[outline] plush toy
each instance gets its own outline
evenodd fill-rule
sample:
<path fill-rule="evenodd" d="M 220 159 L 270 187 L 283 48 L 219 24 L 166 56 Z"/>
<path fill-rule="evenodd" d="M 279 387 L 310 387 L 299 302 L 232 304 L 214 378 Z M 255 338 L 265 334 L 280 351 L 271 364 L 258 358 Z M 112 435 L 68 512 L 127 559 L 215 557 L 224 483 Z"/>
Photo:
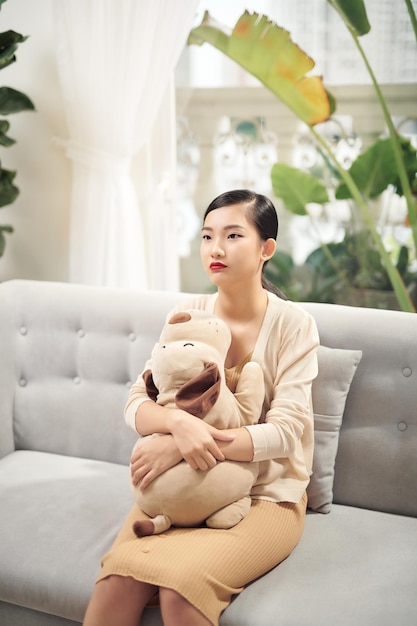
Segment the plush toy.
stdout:
<path fill-rule="evenodd" d="M 176 406 L 204 420 L 218 429 L 233 428 L 256 423 L 260 418 L 264 396 L 264 379 L 260 365 L 251 361 L 244 365 L 234 395 L 226 385 L 224 370 L 225 359 L 231 342 L 230 330 L 221 319 L 202 310 L 188 310 L 174 314 L 164 326 L 159 340 L 151 353 L 151 368 L 143 374 L 148 396 L 163 406 Z M 211 528 L 230 528 L 239 522 L 249 511 L 251 503 L 250 492 L 258 474 L 258 463 L 235 462 L 226 460 L 206 471 L 193 470 L 184 460 L 158 477 L 142 492 L 138 486 L 133 488 L 137 504 L 151 519 L 134 522 L 134 531 L 139 537 L 163 532 L 172 525 L 186 527 L 197 526 L 204 522 Z M 144 441 L 140 439 L 136 445 L 140 445 Z"/>

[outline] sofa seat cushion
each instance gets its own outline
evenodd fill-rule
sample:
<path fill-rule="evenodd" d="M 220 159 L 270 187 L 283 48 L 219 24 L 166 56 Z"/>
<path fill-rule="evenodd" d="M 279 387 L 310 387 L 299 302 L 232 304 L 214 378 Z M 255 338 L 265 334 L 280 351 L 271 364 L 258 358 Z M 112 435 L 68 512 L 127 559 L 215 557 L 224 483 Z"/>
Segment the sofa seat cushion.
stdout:
<path fill-rule="evenodd" d="M 60 616 L 76 621 L 81 621 L 99 569 L 101 556 L 108 550 L 133 502 L 129 484 L 129 468 L 125 466 L 104 462 L 31 451 L 15 451 L 0 460 L 0 532 L 2 549 L 0 555 L 0 601 Z"/>
<path fill-rule="evenodd" d="M 334 504 L 331 513 L 325 516 L 312 512 L 307 515 L 305 532 L 299 544 L 288 559 L 261 579 L 251 584 L 232 604 L 223 615 L 220 622 L 221 626 L 297 626 L 317 624 L 321 626 L 351 626 L 355 624 L 362 626 L 376 626 L 409 625 L 417 623 L 417 604 L 411 601 L 417 588 L 417 519 Z"/>
<path fill-rule="evenodd" d="M 32 610 L 31 617 L 38 611 L 81 622 L 99 567 L 101 557 L 109 548 L 132 504 L 127 466 L 30 451 L 17 451 L 0 460 L 0 502 L 9 504 L 0 508 L 0 530 L 2 549 L 0 556 L 0 606 L 17 605 Z M 331 513 L 325 516 L 312 512 L 307 515 L 305 532 L 298 546 L 287 560 L 245 590 L 222 615 L 219 626 L 297 626 L 316 624 L 323 626 L 362 624 L 369 626 L 387 626 L 417 623 L 417 604 L 410 602 L 417 587 L 417 519 L 334 504 Z M 144 626 L 161 626 L 160 612 L 149 608 L 144 615 Z M 27 624 L 39 623 L 28 619 Z"/>

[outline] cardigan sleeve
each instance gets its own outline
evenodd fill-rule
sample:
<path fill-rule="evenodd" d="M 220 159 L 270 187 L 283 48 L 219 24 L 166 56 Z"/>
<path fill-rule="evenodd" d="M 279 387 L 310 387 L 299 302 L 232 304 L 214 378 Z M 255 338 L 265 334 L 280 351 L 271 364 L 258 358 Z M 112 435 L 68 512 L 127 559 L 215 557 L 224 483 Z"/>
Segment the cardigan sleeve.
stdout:
<path fill-rule="evenodd" d="M 269 407 L 266 412 L 264 422 L 256 425 L 246 426 L 251 436 L 254 449 L 253 461 L 259 461 L 283 458 L 287 458 L 293 455 L 303 436 L 307 425 L 312 429 L 313 419 L 311 396 L 312 381 L 317 375 L 317 349 L 319 342 L 318 333 L 314 319 L 306 314 L 302 322 L 295 329 L 293 324 L 291 332 L 274 327 L 265 350 L 265 366 L 273 371 L 267 390 L 267 402 L 269 399 Z"/>

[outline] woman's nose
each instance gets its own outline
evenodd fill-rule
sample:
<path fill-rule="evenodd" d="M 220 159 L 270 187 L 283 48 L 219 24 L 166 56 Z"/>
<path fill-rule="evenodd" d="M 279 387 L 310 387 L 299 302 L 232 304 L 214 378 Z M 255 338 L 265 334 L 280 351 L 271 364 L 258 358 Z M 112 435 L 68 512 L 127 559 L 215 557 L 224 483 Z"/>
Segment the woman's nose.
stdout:
<path fill-rule="evenodd" d="M 223 247 L 222 249 L 221 242 L 217 239 L 213 239 L 211 252 L 212 256 L 217 256 L 215 257 L 221 256 L 224 254 Z"/>

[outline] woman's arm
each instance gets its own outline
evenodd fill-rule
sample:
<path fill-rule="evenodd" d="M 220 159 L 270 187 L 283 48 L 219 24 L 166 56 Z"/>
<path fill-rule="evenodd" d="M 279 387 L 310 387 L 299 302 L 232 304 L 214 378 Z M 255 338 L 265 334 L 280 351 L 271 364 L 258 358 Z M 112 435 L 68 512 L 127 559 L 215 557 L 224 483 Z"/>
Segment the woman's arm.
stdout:
<path fill-rule="evenodd" d="M 152 481 L 168 469 L 174 466 L 183 459 L 174 438 L 171 434 L 154 437 L 148 437 L 134 449 L 131 459 L 131 470 L 132 482 L 135 486 L 139 484 L 142 490 L 146 489 Z M 253 456 L 253 444 L 249 433 L 244 427 L 225 431 L 219 431 L 212 427 L 208 427 L 212 432 L 213 438 L 226 436 L 234 438 L 229 441 L 215 440 L 225 459 L 237 461 L 251 461 Z M 219 461 L 212 456 L 209 460 L 211 468 Z"/>
<path fill-rule="evenodd" d="M 218 446 L 227 460 L 245 462 L 249 462 L 253 461 L 254 451 L 252 439 L 246 427 L 240 427 L 242 428 L 231 429 L 224 431 L 234 436 L 233 441 L 218 441 Z"/>
<path fill-rule="evenodd" d="M 206 470 L 213 466 L 219 461 L 223 461 L 225 456 L 219 447 L 218 442 L 230 442 L 234 440 L 235 434 L 228 431 L 219 430 L 207 424 L 202 420 L 180 409 L 163 407 L 152 401 L 146 401 L 139 406 L 136 412 L 136 429 L 143 436 L 154 433 L 171 434 L 181 456 L 194 470 Z"/>

